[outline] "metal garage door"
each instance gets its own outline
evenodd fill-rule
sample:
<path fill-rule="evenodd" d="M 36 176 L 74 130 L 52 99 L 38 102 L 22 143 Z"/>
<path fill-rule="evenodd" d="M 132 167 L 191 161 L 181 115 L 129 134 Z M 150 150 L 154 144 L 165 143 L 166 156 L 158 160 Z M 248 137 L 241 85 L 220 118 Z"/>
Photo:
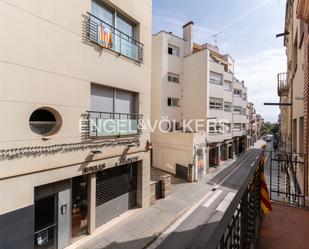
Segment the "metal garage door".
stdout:
<path fill-rule="evenodd" d="M 107 169 L 97 173 L 96 190 L 96 227 L 100 226 L 126 211 L 136 206 L 136 199 L 137 177 L 137 168 L 135 163 L 130 165 L 125 165 Z"/>

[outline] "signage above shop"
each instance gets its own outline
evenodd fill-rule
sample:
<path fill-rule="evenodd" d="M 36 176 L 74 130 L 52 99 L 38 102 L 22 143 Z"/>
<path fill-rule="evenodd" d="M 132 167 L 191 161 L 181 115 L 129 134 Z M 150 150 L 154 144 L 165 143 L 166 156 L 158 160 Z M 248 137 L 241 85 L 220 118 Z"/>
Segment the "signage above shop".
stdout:
<path fill-rule="evenodd" d="M 114 167 L 128 164 L 136 162 L 140 159 L 139 158 L 138 156 L 133 156 L 135 157 L 130 157 L 128 158 L 124 157 L 120 157 L 118 162 L 116 162 L 110 167 Z M 87 174 L 94 173 L 98 171 L 104 170 L 106 167 L 106 163 L 102 163 L 104 164 L 100 164 L 83 168 L 83 174 Z"/>

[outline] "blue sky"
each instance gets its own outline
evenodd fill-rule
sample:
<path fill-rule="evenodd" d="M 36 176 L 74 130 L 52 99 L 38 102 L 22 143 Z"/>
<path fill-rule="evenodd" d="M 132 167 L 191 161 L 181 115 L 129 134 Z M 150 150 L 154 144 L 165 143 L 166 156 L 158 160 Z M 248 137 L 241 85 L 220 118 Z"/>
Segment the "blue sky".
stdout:
<path fill-rule="evenodd" d="M 194 21 L 194 41 L 200 43 L 214 43 L 214 39 L 212 35 L 218 32 L 222 32 L 218 37 L 218 47 L 222 53 L 229 53 L 234 59 L 236 63 L 235 68 L 236 77 L 244 81 L 248 88 L 248 95 L 249 101 L 253 102 L 258 112 L 263 116 L 266 121 L 276 121 L 280 110 L 276 107 L 264 106 L 263 102 L 278 102 L 277 92 L 276 77 L 277 73 L 284 72 L 286 68 L 285 50 L 283 46 L 283 39 L 274 37 L 278 33 L 282 33 L 284 29 L 285 5 L 285 0 L 153 0 L 153 32 L 155 33 L 161 30 L 172 31 L 174 34 L 182 36 L 182 25 L 189 21 Z"/>

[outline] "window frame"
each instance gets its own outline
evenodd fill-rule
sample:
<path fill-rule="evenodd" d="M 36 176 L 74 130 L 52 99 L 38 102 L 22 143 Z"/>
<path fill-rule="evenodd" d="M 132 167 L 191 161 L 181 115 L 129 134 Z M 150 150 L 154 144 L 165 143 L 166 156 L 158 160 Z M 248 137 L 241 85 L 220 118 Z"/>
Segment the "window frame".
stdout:
<path fill-rule="evenodd" d="M 180 57 L 180 48 L 172 45 L 170 44 L 168 44 L 168 54 L 174 56 Z M 172 53 L 170 53 L 170 48 L 172 52 Z M 176 54 L 174 53 L 173 52 L 174 51 L 176 51 Z"/>
<path fill-rule="evenodd" d="M 234 105 L 233 109 L 233 113 L 237 114 L 242 115 L 243 108 L 240 106 L 236 106 Z M 239 111 L 235 111 L 236 108 L 240 110 Z"/>
<path fill-rule="evenodd" d="M 217 85 L 221 85 L 221 87 L 224 83 L 224 79 L 223 74 L 218 73 L 213 71 L 210 71 L 209 74 L 209 83 L 212 84 Z M 220 81 L 216 80 L 213 80 L 212 75 L 211 77 L 212 73 L 214 75 L 220 76 L 221 80 Z"/>
<path fill-rule="evenodd" d="M 168 76 L 168 82 L 180 84 L 180 75 L 172 73 L 169 72 L 167 78 Z M 177 79 L 177 81 L 173 80 L 171 79 Z"/>
<path fill-rule="evenodd" d="M 224 81 L 224 90 L 228 91 L 232 91 L 233 90 L 232 83 L 231 81 L 225 80 Z M 230 88 L 229 86 L 228 90 L 226 87 L 226 83 L 229 83 Z"/>
<path fill-rule="evenodd" d="M 180 107 L 180 100 L 179 98 L 169 97 L 167 99 L 167 106 L 170 107 Z M 177 102 L 172 102 L 175 101 Z"/>
<path fill-rule="evenodd" d="M 232 112 L 233 106 L 232 102 L 226 101 L 224 101 L 224 111 L 227 112 Z M 229 108 L 226 108 L 226 104 L 229 104 L 230 105 Z"/>
<path fill-rule="evenodd" d="M 242 98 L 242 90 L 238 89 L 234 89 L 233 92 L 234 96 L 236 96 Z M 235 93 L 235 91 L 239 91 L 239 95 L 238 93 Z"/>
<path fill-rule="evenodd" d="M 223 110 L 223 99 L 218 98 L 214 98 L 210 97 L 209 100 L 209 109 L 212 110 Z M 214 102 L 214 104 L 213 106 L 211 102 Z M 218 108 L 218 104 L 222 106 L 221 107 L 219 106 Z"/>

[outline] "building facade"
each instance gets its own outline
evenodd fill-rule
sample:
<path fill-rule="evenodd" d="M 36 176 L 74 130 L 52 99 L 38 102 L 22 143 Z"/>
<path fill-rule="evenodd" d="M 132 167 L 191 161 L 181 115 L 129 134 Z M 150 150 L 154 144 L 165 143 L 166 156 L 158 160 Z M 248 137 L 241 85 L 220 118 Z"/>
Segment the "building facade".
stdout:
<path fill-rule="evenodd" d="M 1 72 L 0 93 L 2 124 L 0 134 L 0 220 L 0 248 L 63 248 L 87 234 L 93 233 L 97 228 L 133 207 L 147 207 L 149 203 L 150 154 L 148 148 L 150 136 L 149 130 L 142 130 L 136 125 L 141 119 L 150 119 L 151 63 L 151 26 L 152 2 L 147 0 L 93 0 L 81 1 L 77 0 L 19 1 L 10 0 L 0 2 L 1 28 L 6 37 L 0 41 L 1 53 L 0 68 Z"/>
<path fill-rule="evenodd" d="M 299 0 L 295 1 L 288 0 L 286 4 L 286 16 L 285 23 L 284 46 L 286 47 L 287 61 L 287 72 L 278 74 L 278 95 L 282 104 L 280 116 L 280 140 L 282 149 L 293 154 L 304 161 L 304 167 L 300 167 L 297 173 L 297 177 L 302 193 L 308 194 L 307 183 L 305 189 L 303 182 L 307 182 L 308 174 L 308 99 L 308 21 L 307 17 L 308 5 L 307 1 L 303 1 Z"/>
<path fill-rule="evenodd" d="M 179 37 L 169 32 L 163 31 L 153 35 L 152 44 L 152 114 L 152 124 L 163 118 L 176 125 L 166 125 L 163 133 L 157 128 L 152 134 L 151 140 L 153 145 L 152 162 L 153 166 L 185 178 L 191 170 L 195 181 L 207 173 L 209 166 L 217 166 L 222 162 L 231 158 L 245 150 L 246 146 L 246 133 L 247 121 L 246 117 L 247 99 L 247 90 L 243 83 L 234 77 L 234 60 L 228 55 L 221 55 L 217 47 L 207 44 L 200 45 L 194 42 L 193 22 L 189 22 L 183 26 L 183 36 Z M 202 120 L 202 124 L 197 126 L 195 120 Z M 190 127 L 186 126 L 190 122 Z"/>

